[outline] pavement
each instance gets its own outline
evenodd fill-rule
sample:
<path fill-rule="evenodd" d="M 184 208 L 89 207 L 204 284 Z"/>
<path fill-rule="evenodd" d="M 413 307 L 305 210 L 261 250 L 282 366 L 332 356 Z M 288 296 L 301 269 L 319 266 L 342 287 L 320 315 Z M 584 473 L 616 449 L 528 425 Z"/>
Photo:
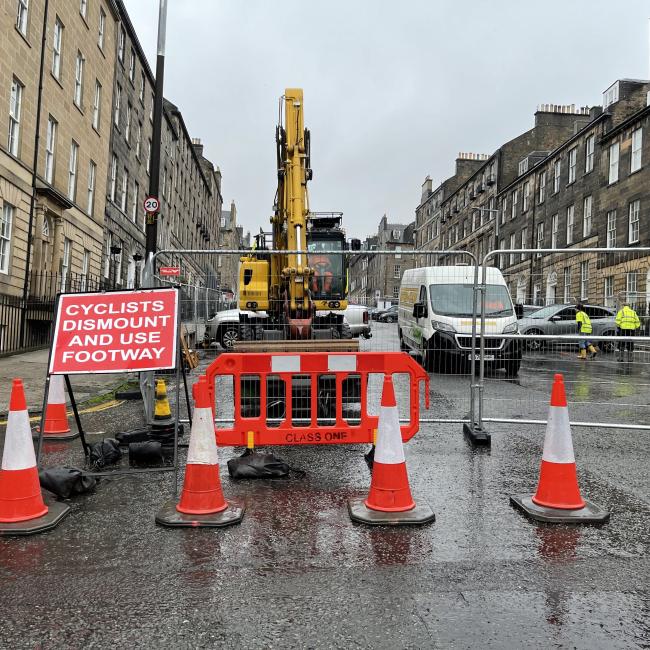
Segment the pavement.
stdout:
<path fill-rule="evenodd" d="M 24 384 L 29 413 L 40 413 L 42 406 L 46 375 L 49 356 L 49 350 L 45 349 L 0 358 L 0 416 L 7 413 L 13 378 L 21 378 Z M 116 373 L 112 374 L 98 374 L 70 375 L 75 398 L 80 404 L 92 397 L 110 392 L 127 381 L 137 381 L 137 373 Z"/>
<path fill-rule="evenodd" d="M 533 492 L 537 481 L 545 427 L 494 423 L 489 427 L 493 437 L 491 449 L 470 447 L 459 424 L 438 424 L 426 420 L 457 417 L 466 414 L 469 377 L 431 375 L 431 412 L 422 412 L 421 429 L 405 448 L 414 499 L 428 502 L 436 514 L 436 522 L 417 528 L 366 527 L 349 521 L 346 499 L 367 494 L 370 478 L 361 446 L 314 446 L 273 448 L 273 452 L 307 474 L 282 480 L 236 482 L 228 477 L 225 463 L 242 449 L 219 449 L 224 494 L 247 501 L 243 524 L 226 529 L 165 529 L 154 524 L 154 514 L 174 494 L 174 472 L 105 478 L 93 493 L 69 501 L 73 512 L 54 531 L 30 538 L 0 538 L 0 647 L 136 648 L 190 648 L 224 646 L 243 648 L 650 648 L 650 524 L 650 505 L 648 433 L 618 428 L 573 428 L 582 495 L 611 511 L 611 522 L 597 527 L 532 523 L 509 505 L 509 495 Z M 647 421 L 648 372 L 644 364 L 631 364 L 618 374 L 609 358 L 582 366 L 570 356 L 526 358 L 519 378 L 511 382 L 494 376 L 486 379 L 486 415 L 545 417 L 554 371 L 564 371 L 572 419 L 589 418 L 610 423 Z M 126 402 L 107 411 L 86 414 L 87 428 L 108 435 L 141 422 L 140 403 Z M 44 444 L 44 465 L 83 463 L 79 442 Z M 398 404 L 405 409 L 405 388 L 396 382 Z M 173 402 L 175 393 L 172 380 L 168 392 Z M 370 403 L 378 403 L 376 386 Z"/>

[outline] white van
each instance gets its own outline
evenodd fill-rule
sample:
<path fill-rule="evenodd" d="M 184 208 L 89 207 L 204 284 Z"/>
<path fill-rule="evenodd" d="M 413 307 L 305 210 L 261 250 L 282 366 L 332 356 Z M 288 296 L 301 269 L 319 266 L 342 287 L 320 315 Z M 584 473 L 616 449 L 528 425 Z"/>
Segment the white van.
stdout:
<path fill-rule="evenodd" d="M 474 266 L 436 266 L 410 269 L 404 272 L 400 288 L 398 318 L 398 324 L 401 350 L 414 351 L 421 356 L 424 366 L 428 371 L 468 367 L 471 360 L 471 339 L 472 329 Z M 507 285 L 499 269 L 492 267 L 484 267 L 486 289 L 485 306 L 485 359 L 487 364 L 495 368 L 504 368 L 508 376 L 517 376 L 520 367 L 522 350 L 521 342 L 502 338 L 497 335 L 518 332 L 517 319 Z M 480 299 L 478 305 L 477 334 L 476 346 L 478 355 L 480 326 Z"/>

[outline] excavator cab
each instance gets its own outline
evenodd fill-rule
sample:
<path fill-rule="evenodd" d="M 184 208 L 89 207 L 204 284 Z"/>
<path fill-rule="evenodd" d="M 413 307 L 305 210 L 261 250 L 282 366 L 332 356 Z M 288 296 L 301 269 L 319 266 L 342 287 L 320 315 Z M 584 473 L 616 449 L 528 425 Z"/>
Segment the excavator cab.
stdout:
<path fill-rule="evenodd" d="M 334 309 L 338 310 L 347 308 L 348 272 L 347 257 L 343 253 L 347 248 L 344 231 L 340 227 L 342 213 L 311 213 L 307 235 L 308 264 L 313 270 L 313 274 L 310 280 L 310 292 L 317 311 L 322 311 Z"/>

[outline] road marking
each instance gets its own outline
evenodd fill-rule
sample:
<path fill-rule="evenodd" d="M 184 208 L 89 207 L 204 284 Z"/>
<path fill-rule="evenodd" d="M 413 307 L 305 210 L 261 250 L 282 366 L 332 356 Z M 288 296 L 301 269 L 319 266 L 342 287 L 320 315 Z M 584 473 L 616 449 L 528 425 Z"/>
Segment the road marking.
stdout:
<path fill-rule="evenodd" d="M 79 410 L 79 415 L 84 414 L 100 412 L 112 408 L 122 405 L 124 402 L 124 400 L 112 400 L 95 406 L 89 407 L 86 409 Z M 34 416 L 30 418 L 30 422 L 40 422 L 42 416 Z M 73 411 L 69 410 L 71 411 L 67 411 L 67 416 L 74 416 Z M 7 425 L 7 420 L 1 420 L 0 425 Z"/>

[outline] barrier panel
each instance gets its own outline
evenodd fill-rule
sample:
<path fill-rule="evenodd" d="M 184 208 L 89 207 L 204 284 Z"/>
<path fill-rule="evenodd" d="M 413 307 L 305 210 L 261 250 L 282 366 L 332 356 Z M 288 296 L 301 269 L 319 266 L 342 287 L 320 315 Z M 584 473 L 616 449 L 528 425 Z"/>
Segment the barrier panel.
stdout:
<path fill-rule="evenodd" d="M 298 354 L 286 353 L 224 353 L 210 364 L 205 372 L 211 403 L 220 398 L 215 389 L 215 383 L 219 377 L 232 377 L 234 389 L 234 422 L 231 428 L 216 428 L 217 444 L 222 446 L 294 445 L 305 444 L 350 444 L 373 443 L 379 417 L 368 413 L 368 387 L 370 375 L 408 375 L 410 401 L 408 422 L 401 426 L 402 439 L 407 442 L 418 431 L 420 420 L 420 383 L 425 382 L 425 407 L 429 409 L 429 374 L 408 354 L 398 352 L 330 353 L 307 352 Z M 354 417 L 344 414 L 345 400 L 358 402 Z"/>

